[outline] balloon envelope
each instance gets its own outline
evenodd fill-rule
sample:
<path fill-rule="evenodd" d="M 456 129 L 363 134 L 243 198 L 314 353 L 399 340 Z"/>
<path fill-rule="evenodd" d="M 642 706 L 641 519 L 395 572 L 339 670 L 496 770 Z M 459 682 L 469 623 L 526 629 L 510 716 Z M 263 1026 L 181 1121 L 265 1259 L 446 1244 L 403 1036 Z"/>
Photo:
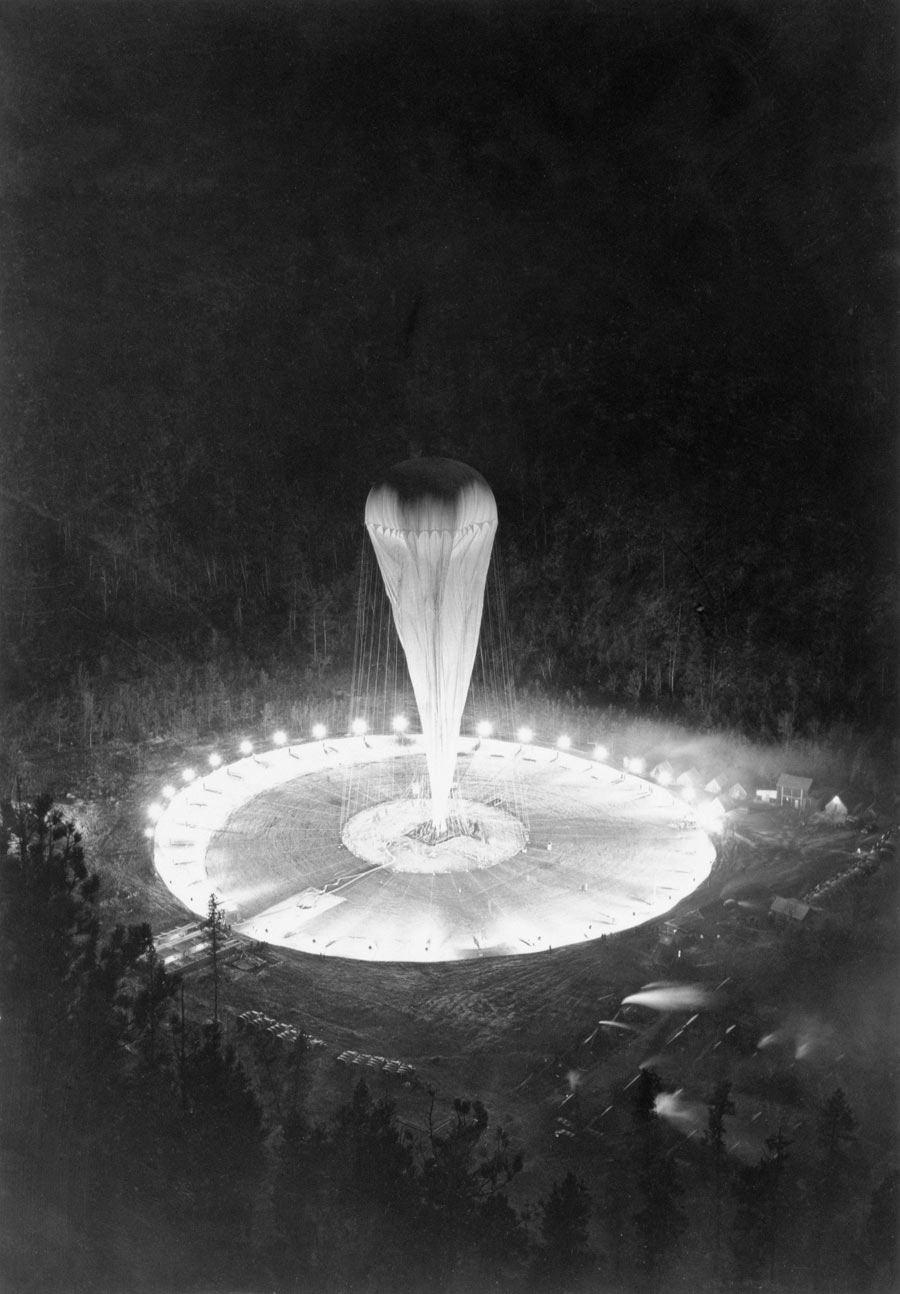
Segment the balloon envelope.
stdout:
<path fill-rule="evenodd" d="M 396 465 L 369 493 L 364 518 L 392 608 L 394 622 L 403 648 L 421 720 L 431 791 L 432 821 L 437 832 L 446 827 L 459 732 L 479 637 L 485 585 L 497 523 L 496 501 L 484 478 L 472 468 L 447 458 L 418 458 Z"/>

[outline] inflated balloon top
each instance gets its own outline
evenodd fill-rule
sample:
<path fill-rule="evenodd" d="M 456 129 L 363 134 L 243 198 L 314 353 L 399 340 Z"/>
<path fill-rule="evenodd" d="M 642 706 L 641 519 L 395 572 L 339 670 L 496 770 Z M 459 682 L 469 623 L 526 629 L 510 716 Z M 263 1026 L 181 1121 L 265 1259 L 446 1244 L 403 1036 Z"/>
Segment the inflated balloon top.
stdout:
<path fill-rule="evenodd" d="M 369 494 L 364 517 L 389 598 L 397 631 L 405 654 L 421 720 L 431 792 L 432 819 L 437 832 L 446 829 L 460 725 L 477 648 L 486 579 L 497 522 L 496 502 L 483 476 L 467 465 L 445 458 L 416 458 L 394 466 Z"/>
<path fill-rule="evenodd" d="M 471 525 L 497 524 L 497 511 L 494 497 L 483 475 L 467 465 L 448 458 L 431 457 L 410 459 L 391 468 L 369 494 L 366 507 L 366 524 L 393 530 L 424 531 L 428 530 L 463 529 Z"/>

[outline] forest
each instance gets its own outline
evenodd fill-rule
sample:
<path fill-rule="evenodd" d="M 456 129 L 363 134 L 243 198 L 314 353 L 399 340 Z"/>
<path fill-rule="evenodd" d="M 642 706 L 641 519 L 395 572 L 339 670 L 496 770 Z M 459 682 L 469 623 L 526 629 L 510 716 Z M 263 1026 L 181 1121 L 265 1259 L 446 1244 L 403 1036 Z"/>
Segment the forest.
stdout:
<path fill-rule="evenodd" d="M 365 493 L 388 465 L 419 453 L 462 458 L 487 476 L 501 510 L 499 555 L 518 685 L 775 739 L 851 725 L 888 748 L 896 725 L 896 88 L 893 5 L 870 3 L 559 5 L 196 3 L 18 5 L 2 5 L 3 328 L 0 602 L 4 728 L 28 741 L 138 740 L 151 729 L 216 727 L 216 687 L 229 694 L 275 679 L 283 691 L 341 678 L 351 664 Z"/>

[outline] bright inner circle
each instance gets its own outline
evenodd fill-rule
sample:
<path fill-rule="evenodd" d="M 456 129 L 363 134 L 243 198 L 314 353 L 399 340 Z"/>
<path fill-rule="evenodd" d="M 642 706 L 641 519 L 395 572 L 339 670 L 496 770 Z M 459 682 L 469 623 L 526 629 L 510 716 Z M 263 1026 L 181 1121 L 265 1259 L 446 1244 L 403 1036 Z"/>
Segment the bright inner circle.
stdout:
<path fill-rule="evenodd" d="M 431 839 L 432 810 L 430 799 L 404 799 L 374 806 L 357 813 L 346 825 L 342 834 L 342 842 L 354 854 L 365 861 L 401 872 L 432 874 L 488 868 L 514 856 L 527 845 L 527 837 L 522 823 L 511 814 L 493 806 L 469 800 L 453 800 L 447 829 L 438 839 Z"/>

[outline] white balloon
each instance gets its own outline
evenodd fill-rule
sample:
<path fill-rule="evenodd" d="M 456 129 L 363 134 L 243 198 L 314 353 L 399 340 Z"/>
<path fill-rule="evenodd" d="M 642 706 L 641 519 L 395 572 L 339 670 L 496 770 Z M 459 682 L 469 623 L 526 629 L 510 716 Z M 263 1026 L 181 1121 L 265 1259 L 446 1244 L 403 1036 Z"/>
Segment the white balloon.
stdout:
<path fill-rule="evenodd" d="M 433 826 L 438 833 L 446 827 L 461 722 L 479 638 L 486 578 L 497 524 L 496 501 L 484 478 L 476 470 L 448 458 L 418 458 L 396 465 L 368 496 L 364 518 L 392 608 L 394 621 L 405 654 L 421 722 L 429 777 Z"/>

